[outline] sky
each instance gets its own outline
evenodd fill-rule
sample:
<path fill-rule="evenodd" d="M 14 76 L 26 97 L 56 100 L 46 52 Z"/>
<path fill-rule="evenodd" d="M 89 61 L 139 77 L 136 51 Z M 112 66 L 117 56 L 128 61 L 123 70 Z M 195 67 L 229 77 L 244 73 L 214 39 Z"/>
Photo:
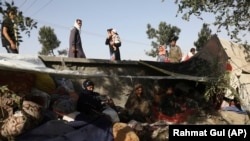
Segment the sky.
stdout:
<path fill-rule="evenodd" d="M 122 40 L 122 45 L 120 48 L 121 56 L 121 60 L 150 60 L 154 61 L 157 59 L 145 54 L 146 51 L 150 51 L 152 48 L 151 44 L 152 40 L 148 38 L 146 32 L 147 28 L 147 24 L 151 24 L 152 28 L 158 29 L 159 22 L 165 22 L 172 26 L 176 26 L 181 29 L 177 43 L 181 48 L 184 55 L 194 46 L 194 42 L 198 39 L 198 32 L 200 32 L 203 23 L 211 23 L 214 19 L 214 15 L 205 15 L 204 20 L 200 20 L 195 17 L 192 17 L 189 22 L 182 19 L 180 14 L 176 17 L 178 5 L 174 4 L 174 0 L 165 0 L 165 3 L 160 0 L 17 0 L 13 3 L 22 11 L 24 16 L 31 18 L 38 22 L 38 28 L 32 30 L 30 38 L 24 34 L 23 39 L 19 47 L 19 54 L 32 55 L 38 55 L 38 52 L 41 51 L 42 46 L 38 40 L 39 35 L 38 33 L 40 28 L 44 26 L 53 28 L 58 40 L 62 42 L 59 47 L 53 52 L 58 55 L 57 50 L 68 49 L 69 47 L 69 36 L 70 30 L 74 24 L 75 20 L 79 18 L 83 20 L 81 35 L 83 49 L 88 59 L 110 59 L 109 50 L 108 46 L 105 45 L 105 41 L 107 34 L 107 28 L 115 28 L 119 34 Z M 220 33 L 215 33 L 222 38 L 229 39 L 224 31 Z M 0 47 L 0 53 L 6 53 L 5 48 Z M 213 34 L 216 30 L 216 27 L 211 27 Z M 6 0 L 7 2 L 11 2 L 13 0 Z"/>

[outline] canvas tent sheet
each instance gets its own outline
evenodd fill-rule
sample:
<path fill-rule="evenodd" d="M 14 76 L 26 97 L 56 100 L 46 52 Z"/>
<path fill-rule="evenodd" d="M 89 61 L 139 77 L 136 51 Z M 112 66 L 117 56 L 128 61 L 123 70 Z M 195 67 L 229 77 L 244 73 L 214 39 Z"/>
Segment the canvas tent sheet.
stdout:
<path fill-rule="evenodd" d="M 246 109 L 247 108 L 250 112 L 250 65 L 249 58 L 250 58 L 249 54 L 249 50 L 247 50 L 244 46 L 224 39 L 220 39 L 220 41 L 223 47 L 230 59 L 229 60 L 229 61 L 232 66 L 232 70 L 231 77 L 237 79 L 230 85 L 238 87 L 239 91 L 239 95 Z"/>
<path fill-rule="evenodd" d="M 48 73 L 54 71 L 51 69 L 47 68 L 44 64 L 38 57 L 39 56 L 28 55 L 10 54 L 0 54 L 0 65 L 1 69 L 12 70 L 25 70 L 27 71 L 48 72 Z"/>
<path fill-rule="evenodd" d="M 241 72 L 243 72 L 250 73 L 250 62 L 248 62 L 250 59 L 250 57 L 249 50 L 248 50 L 242 45 L 220 38 L 220 41 L 225 51 L 229 57 L 229 60 L 233 68 L 234 73 L 241 74 Z"/>
<path fill-rule="evenodd" d="M 26 72 L 39 73 L 43 73 L 47 74 L 56 75 L 67 77 L 74 77 L 76 76 L 80 78 L 82 77 L 91 76 L 105 76 L 105 74 L 95 73 L 96 72 L 90 73 L 83 73 L 78 71 L 65 69 L 63 70 L 57 70 L 52 68 L 48 68 L 40 58 L 36 55 L 29 55 L 11 54 L 7 54 L 3 53 L 1 54 L 0 55 L 0 69 L 3 70 L 21 71 Z"/>

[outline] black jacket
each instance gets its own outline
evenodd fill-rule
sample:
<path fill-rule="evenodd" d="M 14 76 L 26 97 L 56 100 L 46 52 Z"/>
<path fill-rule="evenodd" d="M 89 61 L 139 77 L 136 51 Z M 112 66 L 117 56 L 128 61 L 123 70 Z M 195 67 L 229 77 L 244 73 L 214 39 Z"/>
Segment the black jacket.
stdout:
<path fill-rule="evenodd" d="M 14 29 L 14 24 L 11 20 L 10 18 L 6 18 L 3 22 L 2 24 L 1 31 L 2 45 L 3 47 L 7 47 L 5 46 L 10 45 L 9 41 L 4 37 L 3 32 L 3 27 L 5 27 L 9 30 L 7 30 L 8 34 L 13 42 L 16 42 L 15 34 Z"/>
<path fill-rule="evenodd" d="M 84 90 L 81 94 L 80 92 L 79 98 L 77 104 L 77 111 L 85 113 L 89 113 L 94 111 L 98 112 L 102 112 L 104 108 L 104 107 L 101 102 L 100 95 L 99 93 L 86 90 Z"/>

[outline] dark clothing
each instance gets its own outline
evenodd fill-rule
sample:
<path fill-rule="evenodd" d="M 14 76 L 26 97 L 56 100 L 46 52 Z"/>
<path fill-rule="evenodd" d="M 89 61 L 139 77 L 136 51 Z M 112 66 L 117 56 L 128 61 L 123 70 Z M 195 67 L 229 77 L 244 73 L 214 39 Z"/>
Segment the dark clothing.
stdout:
<path fill-rule="evenodd" d="M 69 52 L 68 57 L 77 58 L 86 58 L 84 51 L 83 51 L 81 39 L 79 30 L 75 27 L 71 29 L 69 41 Z M 77 51 L 76 52 L 72 52 L 72 50 L 74 47 Z"/>
<path fill-rule="evenodd" d="M 164 94 L 161 100 L 160 107 L 161 112 L 166 115 L 171 116 L 175 115 L 177 113 L 181 112 L 181 108 L 179 104 L 177 103 L 177 99 L 174 94 Z"/>
<path fill-rule="evenodd" d="M 111 39 L 112 41 L 112 37 L 108 38 L 106 38 L 105 45 L 109 45 L 109 49 L 110 55 L 111 56 L 113 52 L 113 49 L 111 45 L 110 44 Z"/>
<path fill-rule="evenodd" d="M 77 111 L 85 113 L 93 113 L 95 111 L 100 113 L 104 110 L 104 106 L 101 103 L 100 95 L 99 93 L 86 90 L 84 90 L 81 94 L 80 92 L 79 98 L 77 104 Z"/>
<path fill-rule="evenodd" d="M 112 106 L 110 102 L 110 100 L 106 95 L 102 95 L 96 92 L 85 90 L 81 93 L 80 92 L 79 98 L 77 102 L 77 111 L 78 111 L 92 117 L 95 117 L 101 115 L 105 115 L 113 122 L 119 122 L 120 120 L 117 112 L 114 107 L 114 105 Z"/>
<path fill-rule="evenodd" d="M 121 60 L 119 47 L 118 46 L 114 52 L 114 50 L 112 46 L 111 47 L 110 43 L 112 39 L 112 36 L 108 38 L 106 38 L 105 45 L 109 45 L 110 55 L 111 58 L 114 53 L 115 59 L 113 60 Z"/>
<path fill-rule="evenodd" d="M 11 45 L 8 45 L 5 47 L 8 53 L 14 53 L 18 54 L 18 50 L 17 49 L 13 49 L 9 46 Z"/>
<path fill-rule="evenodd" d="M 112 122 L 104 116 L 97 117 L 93 118 L 89 118 L 85 115 L 83 114 L 79 114 L 76 119 L 76 121 L 71 121 L 73 122 L 66 123 L 62 120 L 51 120 L 39 126 L 20 135 L 20 136 L 16 137 L 15 141 L 114 141 L 114 137 L 112 133 L 113 128 L 111 127 L 113 126 Z"/>
<path fill-rule="evenodd" d="M 115 60 L 121 60 L 120 50 L 118 46 L 116 49 L 116 51 L 114 51 L 115 55 Z"/>
<path fill-rule="evenodd" d="M 113 52 L 115 56 L 115 60 L 121 60 L 119 47 L 116 47 L 118 48 L 114 51 Z"/>
<path fill-rule="evenodd" d="M 6 27 L 8 29 L 7 32 L 9 36 L 14 43 L 16 43 L 15 33 L 14 28 L 14 24 L 10 18 L 6 18 L 2 23 L 1 32 L 2 42 L 2 46 L 5 47 L 8 53 L 18 53 L 18 50 L 17 49 L 13 49 L 10 47 L 10 43 L 9 42 L 5 37 L 3 34 L 3 27 Z"/>

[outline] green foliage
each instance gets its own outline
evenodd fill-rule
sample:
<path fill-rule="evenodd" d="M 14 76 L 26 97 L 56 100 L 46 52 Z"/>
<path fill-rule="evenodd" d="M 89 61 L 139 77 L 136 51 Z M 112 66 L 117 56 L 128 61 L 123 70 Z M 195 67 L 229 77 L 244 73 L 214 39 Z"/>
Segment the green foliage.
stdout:
<path fill-rule="evenodd" d="M 202 18 L 202 14 L 205 13 L 209 13 L 215 15 L 215 19 L 213 23 L 214 25 L 218 27 L 217 33 L 218 32 L 220 32 L 221 27 L 227 30 L 228 36 L 229 36 L 237 41 L 241 41 L 240 37 L 239 36 L 239 32 L 244 33 L 243 36 L 247 34 L 249 34 L 250 28 L 250 10 L 249 12 L 250 1 L 248 0 L 175 0 L 175 3 L 178 4 L 178 9 L 177 14 L 182 13 L 182 18 L 185 20 L 189 20 L 191 15 L 193 15 L 197 17 L 197 18 L 204 19 L 205 17 Z"/>
<path fill-rule="evenodd" d="M 208 24 L 206 24 L 204 23 L 202 28 L 200 32 L 198 34 L 198 39 L 195 43 L 194 41 L 194 44 L 196 46 L 196 50 L 199 51 L 200 51 L 201 48 L 204 47 L 207 42 L 210 38 L 212 34 L 210 33 L 212 33 L 211 29 L 208 28 Z"/>
<path fill-rule="evenodd" d="M 16 28 L 17 38 L 17 45 L 19 46 L 21 42 L 23 42 L 22 38 L 21 33 L 24 33 L 30 37 L 31 30 L 34 28 L 37 28 L 37 22 L 36 22 L 32 19 L 29 17 L 24 17 L 22 11 L 20 11 L 17 9 L 19 8 L 14 5 L 14 1 L 10 2 L 12 3 L 5 2 L 4 3 L 0 3 L 0 12 L 2 15 L 4 20 L 8 15 L 7 16 L 7 11 L 10 9 L 14 9 L 16 12 L 16 17 L 14 21 L 17 26 Z"/>
<path fill-rule="evenodd" d="M 147 24 L 147 30 L 146 32 L 148 36 L 148 39 L 154 39 L 151 43 L 151 45 L 154 47 L 151 49 L 152 50 L 145 53 L 149 56 L 156 57 L 158 52 L 158 46 L 161 45 L 168 45 L 170 43 L 169 39 L 175 35 L 179 35 L 180 31 L 181 31 L 178 27 L 174 26 L 170 26 L 172 25 L 165 23 L 167 22 L 160 22 L 159 27 L 158 25 L 158 30 L 154 28 L 149 24 Z"/>
<path fill-rule="evenodd" d="M 41 27 L 39 31 L 39 35 L 38 39 L 40 43 L 42 46 L 42 48 L 41 52 L 38 53 L 41 55 L 54 55 L 54 54 L 53 50 L 57 48 L 57 46 L 58 48 L 61 42 L 57 39 L 57 37 L 54 32 L 54 30 L 50 27 L 42 26 L 44 27 Z"/>
<path fill-rule="evenodd" d="M 211 80 L 211 81 L 207 83 L 206 87 L 206 91 L 204 96 L 205 96 L 206 101 L 213 103 L 211 104 L 219 103 L 221 103 L 220 102 L 224 96 L 227 90 L 230 90 L 232 93 L 228 96 L 233 96 L 238 99 L 239 99 L 239 96 L 235 89 L 231 86 L 230 79 L 230 72 L 225 72 L 225 73 L 221 75 L 218 79 Z"/>

